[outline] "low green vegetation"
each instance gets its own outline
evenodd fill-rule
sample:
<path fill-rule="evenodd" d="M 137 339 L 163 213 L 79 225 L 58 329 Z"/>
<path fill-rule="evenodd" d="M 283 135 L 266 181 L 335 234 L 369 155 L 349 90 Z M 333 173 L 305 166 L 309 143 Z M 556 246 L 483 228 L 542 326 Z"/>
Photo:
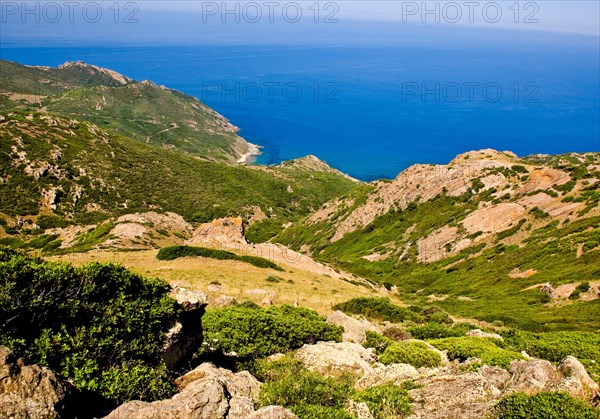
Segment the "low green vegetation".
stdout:
<path fill-rule="evenodd" d="M 600 409 L 591 406 L 564 393 L 557 393 L 543 392 L 531 396 L 523 393 L 519 393 L 508 396 L 499 402 L 493 409 L 492 417 L 499 419 L 596 419 L 600 418 Z"/>
<path fill-rule="evenodd" d="M 333 306 L 333 310 L 339 310 L 348 314 L 362 315 L 369 319 L 398 323 L 406 320 L 419 321 L 423 320 L 422 315 L 408 308 L 401 307 L 392 303 L 389 298 L 373 297 L 361 297 L 355 298 Z"/>
<path fill-rule="evenodd" d="M 373 331 L 366 331 L 366 339 L 362 346 L 367 348 L 371 348 L 375 349 L 376 354 L 380 355 L 386 350 L 388 346 L 392 345 L 394 342 L 393 340 L 387 337 L 381 335 Z"/>
<path fill-rule="evenodd" d="M 532 356 L 558 363 L 568 356 L 574 356 L 583 363 L 591 377 L 596 381 L 600 383 L 600 333 L 571 331 L 569 332 L 558 332 L 536 333 L 512 329 L 500 333 L 504 338 L 504 343 L 506 347 L 515 351 L 524 351 Z"/>
<path fill-rule="evenodd" d="M 162 260 L 174 260 L 183 257 L 202 257 L 220 260 L 234 260 L 244 262 L 260 268 L 267 268 L 279 271 L 283 271 L 283 268 L 272 262 L 264 258 L 253 256 L 244 255 L 240 256 L 232 252 L 222 250 L 182 245 L 183 246 L 173 246 L 160 249 L 157 255 L 157 259 Z"/>
<path fill-rule="evenodd" d="M 457 323 L 449 327 L 439 323 L 425 323 L 427 324 L 413 326 L 408 329 L 411 334 L 414 338 L 423 340 L 432 339 L 437 339 L 451 337 L 457 337 L 464 336 L 469 331 L 477 327 L 469 323 Z"/>
<path fill-rule="evenodd" d="M 439 354 L 427 346 L 424 342 L 414 341 L 404 341 L 390 344 L 379 357 L 379 362 L 380 362 L 386 365 L 400 363 L 409 364 L 417 368 L 424 367 L 436 367 L 441 365 L 441 358 Z"/>
<path fill-rule="evenodd" d="M 508 368 L 512 360 L 524 359 L 520 353 L 502 348 L 496 345 L 493 339 L 476 337 L 464 336 L 462 337 L 453 337 L 429 341 L 433 346 L 440 350 L 446 350 L 448 358 L 452 360 L 457 359 L 461 361 L 465 361 L 470 358 L 477 358 L 481 360 L 482 364 L 498 366 L 504 368 Z"/>
<path fill-rule="evenodd" d="M 288 356 L 273 362 L 264 361 L 260 363 L 259 376 L 265 382 L 260 391 L 260 400 L 263 405 L 279 405 L 289 408 L 302 419 L 349 419 L 356 418 L 345 410 L 349 400 L 366 403 L 375 419 L 393 419 L 406 417 L 412 410 L 410 397 L 407 390 L 414 388 L 411 384 L 400 386 L 389 384 L 379 385 L 360 391 L 352 389 L 353 377 L 348 375 L 342 375 L 338 377 L 325 377 L 307 370 L 301 362 Z"/>
<path fill-rule="evenodd" d="M 138 276 L 117 265 L 95 263 L 76 268 L 66 264 L 46 262 L 25 256 L 13 250 L 0 247 L 0 344 L 9 347 L 19 357 L 23 357 L 27 362 L 49 367 L 60 375 L 71 380 L 78 389 L 96 394 L 113 403 L 121 403 L 132 399 L 152 400 L 168 397 L 175 391 L 160 355 L 164 334 L 177 316 L 175 301 L 168 296 L 169 286 L 162 280 Z"/>
<path fill-rule="evenodd" d="M 314 343 L 321 340 L 327 341 L 331 340 L 340 341 L 343 329 L 338 326 L 327 324 L 324 319 L 315 312 L 304 308 L 287 306 L 271 307 L 264 309 L 253 306 L 239 306 L 206 311 L 202 323 L 205 342 L 224 353 L 235 352 L 241 360 L 252 360 L 265 357 L 276 353 L 289 351 L 300 347 L 305 344 Z"/>
<path fill-rule="evenodd" d="M 400 386 L 392 384 L 384 384 L 371 387 L 357 393 L 353 399 L 359 402 L 364 402 L 369 408 L 373 415 L 374 419 L 392 419 L 401 418 L 409 415 L 412 411 L 411 402 L 412 400 L 408 393 L 408 389 L 413 388 L 411 384 Z"/>
<path fill-rule="evenodd" d="M 289 408 L 297 414 L 302 419 L 321 418 L 353 418 L 345 412 L 344 407 L 345 403 L 352 391 L 349 380 L 325 378 L 318 374 L 308 371 L 301 362 L 287 356 L 277 361 L 263 364 L 263 376 L 265 383 L 261 388 L 259 397 L 262 405 L 279 405 Z"/>

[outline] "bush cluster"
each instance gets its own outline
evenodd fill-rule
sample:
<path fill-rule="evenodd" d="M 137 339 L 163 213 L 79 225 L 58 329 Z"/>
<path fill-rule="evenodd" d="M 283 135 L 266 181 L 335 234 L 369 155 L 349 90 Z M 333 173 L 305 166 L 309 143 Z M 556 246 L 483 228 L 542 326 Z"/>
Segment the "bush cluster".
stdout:
<path fill-rule="evenodd" d="M 379 358 L 380 362 L 386 365 L 400 363 L 409 364 L 417 368 L 422 367 L 436 367 L 441 365 L 441 358 L 439 354 L 428 347 L 425 343 L 416 341 L 405 341 L 403 342 L 393 343 L 386 348 Z"/>
<path fill-rule="evenodd" d="M 47 262 L 31 258 L 6 248 L 0 248 L 0 344 L 7 346 L 27 362 L 43 365 L 72 380 L 77 388 L 93 392 L 107 399 L 118 403 L 133 399 L 152 400 L 170 396 L 173 389 L 161 357 L 161 348 L 165 332 L 177 316 L 175 301 L 168 296 L 169 286 L 162 280 L 137 276 L 119 265 L 94 263 L 76 268 L 68 264 Z"/>
<path fill-rule="evenodd" d="M 388 384 L 376 386 L 360 391 L 354 390 L 351 385 L 353 380 L 352 376 L 342 375 L 336 378 L 331 377 L 325 378 L 318 374 L 308 371 L 301 362 L 287 356 L 273 362 L 263 361 L 259 363 L 260 376 L 265 382 L 261 388 L 259 398 L 262 405 L 281 405 L 290 409 L 302 419 L 350 419 L 355 417 L 344 410 L 350 400 L 366 403 L 375 419 L 383 419 L 402 418 L 411 413 L 411 400 L 407 390 L 413 387 Z"/>
<path fill-rule="evenodd" d="M 260 268 L 268 268 L 280 271 L 284 271 L 281 267 L 269 260 L 261 257 L 244 255 L 240 256 L 228 251 L 190 246 L 173 246 L 160 249 L 156 257 L 160 260 L 174 260 L 183 257 L 203 257 L 221 260 L 235 260 L 245 262 Z"/>
<path fill-rule="evenodd" d="M 407 308 L 401 307 L 392 303 L 389 298 L 373 297 L 370 298 L 362 297 L 352 299 L 334 306 L 333 309 L 342 311 L 348 314 L 362 315 L 370 319 L 372 319 L 397 323 L 409 320 L 411 321 L 420 322 L 423 320 L 423 316 L 416 312 Z"/>
<path fill-rule="evenodd" d="M 583 363 L 591 377 L 600 383 L 600 366 L 598 362 L 600 359 L 600 334 L 592 332 L 569 331 L 538 333 L 510 329 L 501 333 L 504 338 L 504 342 L 507 347 L 515 351 L 524 351 L 532 356 L 558 363 L 566 357 L 570 355 L 575 357 Z"/>
<path fill-rule="evenodd" d="M 479 358 L 485 364 L 498 366 L 504 368 L 508 368 L 512 360 L 524 359 L 520 353 L 498 347 L 492 339 L 468 336 L 454 337 L 429 341 L 433 346 L 440 350 L 447 350 L 448 359 L 458 359 L 463 362 L 469 358 Z"/>
<path fill-rule="evenodd" d="M 252 306 L 238 306 L 206 311 L 202 321 L 203 332 L 206 342 L 217 342 L 220 349 L 224 352 L 236 352 L 239 358 L 253 359 L 265 357 L 280 352 L 286 352 L 300 347 L 305 344 L 311 344 L 320 340 L 329 341 L 333 340 L 340 341 L 343 333 L 343 327 L 329 324 L 315 312 L 304 308 L 288 306 L 271 307 L 263 309 Z"/>
<path fill-rule="evenodd" d="M 532 396 L 521 393 L 511 395 L 501 400 L 493 409 L 494 416 L 500 419 L 596 419 L 600 418 L 600 410 L 572 397 L 566 393 L 562 393 L 542 392 Z"/>
<path fill-rule="evenodd" d="M 389 338 L 372 331 L 366 331 L 366 339 L 363 345 L 366 348 L 374 348 L 378 355 L 383 353 L 387 348 L 389 346 L 395 342 Z"/>
<path fill-rule="evenodd" d="M 468 331 L 476 328 L 477 327 L 469 323 L 459 323 L 455 324 L 451 327 L 444 326 L 443 324 L 437 323 L 425 323 L 427 324 L 413 326 L 408 329 L 411 334 L 414 338 L 423 340 L 430 339 L 437 339 L 451 337 L 457 337 L 464 336 Z"/>

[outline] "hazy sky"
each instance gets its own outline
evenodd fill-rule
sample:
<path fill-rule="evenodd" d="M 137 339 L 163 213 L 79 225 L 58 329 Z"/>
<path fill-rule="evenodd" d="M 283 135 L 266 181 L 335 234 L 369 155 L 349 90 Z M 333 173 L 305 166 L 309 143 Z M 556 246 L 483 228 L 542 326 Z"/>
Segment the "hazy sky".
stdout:
<path fill-rule="evenodd" d="M 469 25 L 578 33 L 600 35 L 600 1 L 596 0 L 556 0 L 522 1 L 511 0 L 489 1 L 461 0 L 455 1 L 443 0 L 439 1 L 361 0 L 339 0 L 333 1 L 302 0 L 294 2 L 301 5 L 305 15 L 314 13 L 314 4 L 318 4 L 321 19 L 330 14 L 338 19 L 381 21 L 388 21 L 415 24 Z M 209 18 L 216 18 L 211 13 L 216 13 L 216 17 L 222 17 L 225 7 L 233 11 L 237 5 L 241 13 L 245 4 L 254 3 L 259 5 L 264 16 L 269 12 L 267 2 L 274 3 L 273 7 L 275 18 L 282 18 L 280 9 L 293 2 L 284 0 L 230 1 L 146 1 L 139 4 L 146 9 L 177 10 L 193 10 L 206 13 Z M 247 15 L 254 11 L 250 6 Z"/>

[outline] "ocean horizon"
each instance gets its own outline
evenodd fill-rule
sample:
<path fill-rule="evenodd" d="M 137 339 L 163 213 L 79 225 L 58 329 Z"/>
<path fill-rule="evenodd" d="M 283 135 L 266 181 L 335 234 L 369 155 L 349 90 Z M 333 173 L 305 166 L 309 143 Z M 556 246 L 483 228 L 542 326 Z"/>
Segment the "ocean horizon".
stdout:
<path fill-rule="evenodd" d="M 456 155 L 470 150 L 488 148 L 513 151 L 518 155 L 600 151 L 600 67 L 597 50 L 586 45 L 563 43 L 559 45 L 540 41 L 517 46 L 506 44 L 472 46 L 465 48 L 449 45 L 334 46 L 271 45 L 108 47 L 103 46 L 2 48 L 2 58 L 24 64 L 56 66 L 66 61 L 82 61 L 111 69 L 138 80 L 149 80 L 196 97 L 223 115 L 240 129 L 239 134 L 248 141 L 262 147 L 257 164 L 268 164 L 312 154 L 351 176 L 368 181 L 380 178 L 393 178 L 402 170 L 415 163 L 447 163 Z"/>

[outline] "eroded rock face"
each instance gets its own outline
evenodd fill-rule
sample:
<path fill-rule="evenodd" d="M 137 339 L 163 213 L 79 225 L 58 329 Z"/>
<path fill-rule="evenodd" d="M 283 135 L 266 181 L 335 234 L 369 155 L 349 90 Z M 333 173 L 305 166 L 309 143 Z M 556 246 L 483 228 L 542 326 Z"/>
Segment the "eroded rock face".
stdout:
<path fill-rule="evenodd" d="M 482 330 L 478 329 L 473 329 L 466 333 L 466 336 L 480 337 L 483 338 L 490 338 L 497 339 L 502 341 L 504 340 L 502 336 L 498 334 L 492 333 L 483 332 Z"/>
<path fill-rule="evenodd" d="M 247 244 L 244 234 L 243 222 L 240 217 L 228 217 L 226 218 L 216 219 L 211 222 L 202 224 L 195 230 L 191 239 L 185 243 L 189 245 L 202 245 L 217 246 L 229 244 L 236 244 L 243 245 Z"/>
<path fill-rule="evenodd" d="M 355 387 L 358 389 L 364 389 L 372 386 L 390 383 L 393 384 L 399 385 L 404 381 L 417 379 L 420 375 L 416 368 L 407 364 L 393 364 L 386 366 L 380 364 L 376 364 L 373 368 L 369 370 L 356 382 Z"/>
<path fill-rule="evenodd" d="M 174 286 L 172 290 L 171 295 L 177 302 L 182 311 L 180 317 L 172 326 L 166 334 L 163 349 L 163 359 L 168 369 L 172 370 L 176 370 L 187 364 L 200 346 L 202 342 L 202 336 L 201 319 L 208 303 L 206 297 L 202 292 L 189 290 L 180 287 Z"/>
<path fill-rule="evenodd" d="M 349 342 L 338 343 L 332 342 L 319 342 L 314 345 L 305 345 L 297 351 L 295 357 L 299 360 L 303 362 L 310 371 L 317 372 L 324 376 L 335 376 L 344 372 L 348 372 L 360 377 L 372 369 L 372 365 L 377 358 L 371 349 L 367 349 L 358 344 Z"/>
<path fill-rule="evenodd" d="M 560 381 L 562 376 L 556 367 L 553 366 L 549 361 L 537 359 L 532 359 L 525 361 L 516 361 L 512 362 L 509 370 L 511 377 L 507 385 L 507 391 L 512 392 L 524 392 L 528 393 L 544 391 L 548 391 Z"/>
<path fill-rule="evenodd" d="M 335 311 L 327 317 L 327 323 L 344 327 L 343 340 L 345 342 L 352 342 L 362 344 L 366 339 L 366 331 L 374 328 L 367 320 L 361 320 L 351 317 L 340 311 Z"/>
<path fill-rule="evenodd" d="M 287 409 L 279 406 L 268 406 L 262 408 L 258 410 L 248 417 L 248 419 L 299 419 L 294 413 Z"/>
<path fill-rule="evenodd" d="M 584 366 L 574 357 L 568 355 L 557 368 L 549 362 L 544 360 L 535 359 L 531 359 L 527 361 L 514 361 L 510 368 L 511 378 L 507 384 L 506 393 L 521 392 L 532 394 L 542 391 L 563 391 L 568 393 L 573 397 L 586 400 L 592 400 L 598 396 L 600 392 L 600 388 L 598 384 L 591 379 L 587 373 Z"/>
<path fill-rule="evenodd" d="M 228 370 L 216 367 L 209 363 L 205 363 L 176 380 L 176 385 L 181 391 L 170 399 L 148 403 L 137 401 L 129 402 L 119 407 L 108 415 L 108 419 L 144 418 L 211 419 L 225 419 L 270 418 L 270 416 L 255 416 L 257 412 L 255 406 L 260 388 L 260 383 L 246 371 L 235 373 Z M 297 416 L 286 416 L 282 413 L 279 417 L 283 419 L 292 418 Z M 276 413 L 280 411 L 276 409 L 272 410 Z"/>
<path fill-rule="evenodd" d="M 464 373 L 462 374 L 446 374 L 429 378 L 420 382 L 423 387 L 409 391 L 411 395 L 416 401 L 413 405 L 413 413 L 410 418 L 436 419 L 461 418 L 482 418 L 490 408 L 493 400 L 499 395 L 499 391 L 489 384 L 483 376 L 477 373 Z"/>
<path fill-rule="evenodd" d="M 22 362 L 14 356 L 10 349 L 2 346 L 0 350 L 0 417 L 7 418 L 58 418 L 64 414 L 66 399 L 72 395 L 73 389 L 69 383 L 57 377 L 50 369 L 34 365 L 25 366 Z"/>
<path fill-rule="evenodd" d="M 557 391 L 565 391 L 575 397 L 591 400 L 600 397 L 600 386 L 593 380 L 589 376 L 586 371 L 584 366 L 575 358 L 571 356 L 567 356 L 561 363 L 558 368 L 565 378 L 558 384 Z"/>

